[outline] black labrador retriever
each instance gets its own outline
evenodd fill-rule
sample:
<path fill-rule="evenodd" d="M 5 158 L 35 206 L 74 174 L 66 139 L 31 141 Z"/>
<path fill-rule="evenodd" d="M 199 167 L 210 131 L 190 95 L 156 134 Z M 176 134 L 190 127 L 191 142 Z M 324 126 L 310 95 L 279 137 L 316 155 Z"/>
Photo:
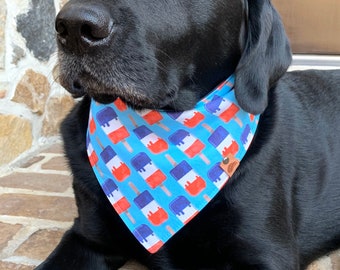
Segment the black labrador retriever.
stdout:
<path fill-rule="evenodd" d="M 68 159 L 74 178 L 73 184 L 79 216 L 53 252 L 37 269 L 79 270 L 117 269 L 132 258 L 152 269 L 246 269 L 273 270 L 304 269 L 316 258 L 340 246 L 340 71 L 320 71 L 286 72 L 291 62 L 290 46 L 278 14 L 268 0 L 70 0 L 56 17 L 56 27 L 59 50 L 60 79 L 63 86 L 76 97 L 84 96 L 64 121 L 61 129 Z M 150 254 L 140 245 L 113 210 L 96 179 L 87 157 L 85 137 L 88 123 L 90 98 L 102 103 L 112 102 L 118 97 L 137 110 L 144 108 L 180 111 L 189 109 L 231 73 L 235 74 L 235 95 L 242 109 L 253 114 L 261 114 L 258 128 L 250 148 L 232 178 L 204 209 L 155 254 Z"/>

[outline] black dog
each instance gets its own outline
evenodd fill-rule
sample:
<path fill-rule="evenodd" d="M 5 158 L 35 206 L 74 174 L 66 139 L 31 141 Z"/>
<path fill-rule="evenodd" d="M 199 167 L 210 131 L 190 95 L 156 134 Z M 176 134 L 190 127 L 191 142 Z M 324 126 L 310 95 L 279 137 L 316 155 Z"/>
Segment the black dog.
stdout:
<path fill-rule="evenodd" d="M 56 249 L 38 269 L 92 269 L 117 269 L 130 259 L 136 259 L 150 269 L 283 269 L 303 269 L 316 258 L 340 246 L 340 71 L 310 71 L 285 73 L 291 61 L 290 47 L 279 17 L 269 0 L 184 0 L 96 0 L 70 0 L 56 18 L 56 28 L 58 35 L 61 83 L 76 97 L 84 96 L 83 100 L 76 106 L 63 123 L 62 130 L 66 153 L 74 176 L 74 188 L 79 215 Z M 113 210 L 98 183 L 87 158 L 85 139 L 88 120 L 90 97 L 107 104 L 119 97 L 135 109 L 145 108 L 175 110 L 187 110 L 233 72 L 236 76 L 235 91 L 238 102 L 244 110 L 261 116 L 257 133 L 249 150 L 233 177 L 205 209 L 161 248 L 157 253 L 150 255 L 136 240 Z"/>

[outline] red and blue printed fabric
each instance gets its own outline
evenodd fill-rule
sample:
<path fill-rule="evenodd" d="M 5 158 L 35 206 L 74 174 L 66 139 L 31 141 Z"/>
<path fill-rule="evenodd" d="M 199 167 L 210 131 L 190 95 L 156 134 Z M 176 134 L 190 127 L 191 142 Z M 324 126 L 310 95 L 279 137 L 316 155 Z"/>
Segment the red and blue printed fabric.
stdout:
<path fill-rule="evenodd" d="M 180 112 L 170 112 L 150 110 L 136 111 L 130 108 L 119 98 L 111 104 L 99 104 L 92 99 L 87 136 L 87 150 L 90 164 L 103 190 L 113 207 L 139 242 L 151 253 L 157 252 L 161 246 L 200 212 L 228 181 L 235 171 L 250 145 L 254 136 L 258 123 L 259 117 L 248 113 L 241 109 L 236 101 L 233 89 L 235 77 L 231 76 L 197 104 L 192 110 Z"/>

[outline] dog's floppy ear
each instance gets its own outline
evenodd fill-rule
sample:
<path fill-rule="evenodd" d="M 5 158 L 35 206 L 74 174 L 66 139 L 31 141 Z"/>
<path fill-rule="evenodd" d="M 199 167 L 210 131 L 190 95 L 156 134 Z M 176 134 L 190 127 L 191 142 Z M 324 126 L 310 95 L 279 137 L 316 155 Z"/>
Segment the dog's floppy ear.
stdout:
<path fill-rule="evenodd" d="M 246 111 L 255 114 L 259 114 L 263 112 L 267 106 L 268 100 L 268 91 L 286 71 L 291 62 L 291 52 L 289 42 L 282 24 L 280 17 L 270 2 L 270 0 L 244 0 L 245 18 L 241 40 L 242 55 L 235 72 L 236 81 L 235 82 L 235 95 L 241 107 Z"/>

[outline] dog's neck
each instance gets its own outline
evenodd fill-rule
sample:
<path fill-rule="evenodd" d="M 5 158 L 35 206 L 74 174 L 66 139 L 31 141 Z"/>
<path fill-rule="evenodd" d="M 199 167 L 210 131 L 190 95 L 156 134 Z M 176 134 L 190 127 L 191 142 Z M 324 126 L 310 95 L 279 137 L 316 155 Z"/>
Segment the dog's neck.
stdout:
<path fill-rule="evenodd" d="M 233 74 L 238 62 L 240 57 L 237 49 L 232 56 L 228 57 L 222 62 L 217 65 L 208 68 L 205 66 L 200 67 L 199 64 L 194 74 L 187 78 L 187 84 L 184 84 L 182 88 L 183 88 L 187 91 L 192 91 L 190 96 L 187 92 L 186 94 L 182 93 L 183 89 L 179 89 L 177 99 L 162 109 L 170 111 L 178 111 L 189 110 L 193 108 L 200 100 L 206 96 L 221 82 Z"/>
<path fill-rule="evenodd" d="M 134 235 L 149 252 L 154 253 L 169 239 L 205 207 L 208 203 L 228 181 L 235 171 L 250 145 L 256 130 L 259 117 L 250 114 L 242 110 L 238 105 L 233 91 L 234 79 L 232 75 L 198 103 L 193 110 L 181 112 L 170 112 L 146 110 L 142 111 L 134 111 L 119 99 L 110 104 L 100 104 L 92 100 L 91 105 L 87 138 L 87 149 L 90 163 L 104 192 L 116 211 Z"/>

